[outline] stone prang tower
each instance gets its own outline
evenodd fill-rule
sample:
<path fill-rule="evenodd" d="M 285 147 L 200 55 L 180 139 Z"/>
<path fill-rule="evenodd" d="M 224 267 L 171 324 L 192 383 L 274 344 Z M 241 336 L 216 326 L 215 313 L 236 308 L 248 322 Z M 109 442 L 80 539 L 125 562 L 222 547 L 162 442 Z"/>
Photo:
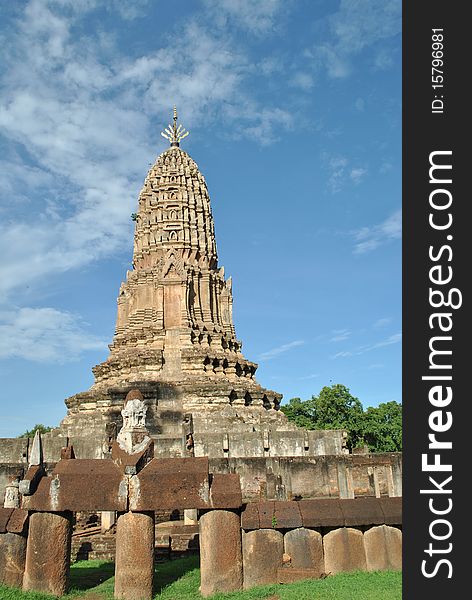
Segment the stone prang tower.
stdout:
<path fill-rule="evenodd" d="M 80 446 L 79 438 L 88 440 L 84 447 L 84 454 L 97 457 L 107 452 L 121 425 L 121 413 L 127 393 L 133 389 L 140 389 L 148 408 L 148 428 L 155 441 L 156 454 L 175 456 L 190 454 L 216 456 L 267 456 L 270 434 L 283 432 L 300 439 L 299 446 L 304 447 L 303 433 L 291 424 L 279 409 L 281 395 L 261 387 L 254 377 L 258 366 L 244 357 L 241 343 L 236 337 L 232 314 L 232 283 L 218 264 L 214 225 L 207 186 L 198 166 L 178 144 L 188 133 L 178 122 L 175 107 L 173 123 L 161 134 L 170 141 L 170 147 L 159 156 L 149 171 L 139 196 L 139 204 L 135 219 L 133 266 L 119 290 L 116 330 L 108 358 L 93 369 L 95 382 L 89 390 L 66 399 L 68 414 L 61 424 L 60 435 L 72 438 L 76 447 Z M 333 438 L 330 448 L 311 449 L 313 453 L 340 453 L 343 441 Z M 289 454 L 300 454 L 292 449 Z"/>
<path fill-rule="evenodd" d="M 177 126 L 175 113 L 170 148 L 159 156 L 147 175 L 139 200 L 134 240 L 133 271 L 127 273 L 127 280 L 119 290 L 116 331 L 109 358 L 94 369 L 95 389 L 100 390 L 116 385 L 157 381 L 187 385 L 184 401 L 185 409 L 203 409 L 209 404 L 237 404 L 277 408 L 281 396 L 262 389 L 253 379 L 257 366 L 245 359 L 241 352 L 241 343 L 236 339 L 232 316 L 232 300 L 231 279 L 225 279 L 224 268 L 219 268 L 210 199 L 205 181 L 196 164 L 179 146 L 182 128 Z"/>

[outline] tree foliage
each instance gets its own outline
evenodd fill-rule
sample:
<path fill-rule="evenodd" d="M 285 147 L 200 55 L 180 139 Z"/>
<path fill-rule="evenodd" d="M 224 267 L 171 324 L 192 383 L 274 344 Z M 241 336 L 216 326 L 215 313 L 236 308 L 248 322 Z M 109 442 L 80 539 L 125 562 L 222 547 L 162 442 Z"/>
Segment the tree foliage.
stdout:
<path fill-rule="evenodd" d="M 400 451 L 402 448 L 402 405 L 394 401 L 386 403 L 382 403 L 377 407 L 368 407 L 365 413 L 363 435 L 368 446 L 378 452 Z"/>
<path fill-rule="evenodd" d="M 382 404 L 377 407 L 369 407 L 364 411 L 361 401 L 352 395 L 347 387 L 341 384 L 335 384 L 323 387 L 318 395 L 304 402 L 299 398 L 292 398 L 287 405 L 280 407 L 287 417 L 297 425 L 309 429 L 346 429 L 348 433 L 348 445 L 350 449 L 367 444 L 371 452 L 402 451 L 402 405 L 394 401 Z"/>
<path fill-rule="evenodd" d="M 40 434 L 46 433 L 52 430 L 54 428 L 53 427 L 42 425 L 44 424 L 37 424 L 30 430 L 28 430 L 19 436 L 17 437 L 22 438 L 24 437 L 33 438 L 37 430 L 41 433 Z"/>

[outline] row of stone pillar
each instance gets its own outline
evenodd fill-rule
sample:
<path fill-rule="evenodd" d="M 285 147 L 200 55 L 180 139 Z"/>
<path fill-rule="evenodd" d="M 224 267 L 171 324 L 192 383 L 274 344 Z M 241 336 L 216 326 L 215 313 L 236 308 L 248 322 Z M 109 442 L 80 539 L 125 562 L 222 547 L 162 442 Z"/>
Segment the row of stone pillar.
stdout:
<path fill-rule="evenodd" d="M 8 585 L 59 596 L 66 594 L 69 589 L 71 545 L 73 516 L 71 512 L 34 512 L 29 515 L 28 536 L 6 533 L 0 535 L 0 581 Z M 153 593 L 155 526 L 154 512 L 127 512 L 118 516 L 116 534 L 115 581 L 114 596 L 125 600 L 151 600 Z M 204 596 L 220 591 L 236 591 L 242 588 L 243 581 L 240 515 L 238 511 L 214 510 L 206 513 L 200 518 L 201 591 Z M 189 518 L 197 516 L 189 512 Z"/>
<path fill-rule="evenodd" d="M 62 597 L 68 590 L 70 575 L 71 538 L 73 521 L 71 512 L 52 513 L 48 512 L 30 513 L 28 538 L 10 533 L 2 534 L 0 542 L 4 564 L 2 580 L 6 584 Z M 150 600 L 153 595 L 155 525 L 154 512 L 128 512 L 118 516 L 116 534 L 115 585 L 114 596 L 126 600 Z M 202 595 L 208 595 L 216 591 L 230 591 L 242 589 L 242 565 L 240 515 L 236 512 L 214 510 L 203 515 L 200 521 L 200 535 L 202 578 Z"/>
<path fill-rule="evenodd" d="M 199 523 L 201 582 L 201 595 L 206 596 L 219 592 L 231 592 L 258 585 L 292 581 L 306 577 L 316 578 L 325 573 L 359 570 L 401 569 L 401 530 L 384 525 L 373 527 L 363 532 L 357 529 L 346 527 L 334 529 L 322 536 L 319 532 L 301 527 L 283 533 L 274 529 L 260 529 L 246 532 L 242 531 L 239 511 L 223 510 L 210 510 L 201 516 Z M 68 591 L 72 532 L 72 513 L 37 512 L 30 514 L 27 544 L 24 537 L 10 533 L 2 534 L 0 544 L 4 556 L 3 581 L 9 585 L 22 586 L 24 590 L 33 590 L 58 596 L 64 595 Z M 126 600 L 151 600 L 153 593 L 155 526 L 154 512 L 128 512 L 118 516 L 116 536 L 115 581 L 114 597 Z"/>
<path fill-rule="evenodd" d="M 59 596 L 66 594 L 69 589 L 71 545 L 73 518 L 71 512 L 36 512 L 29 515 L 28 537 L 11 533 L 5 533 L 0 536 L 0 580 L 7 585 L 13 586 Z M 140 599 L 151 600 L 153 593 L 154 557 L 154 512 L 136 513 L 129 512 L 120 515 L 117 522 L 115 572 L 115 597 L 130 600 Z"/>
<path fill-rule="evenodd" d="M 227 592 L 280 582 L 285 583 L 305 578 L 318 578 L 323 575 L 356 570 L 372 571 L 390 569 L 401 569 L 402 551 L 402 534 L 400 529 L 384 525 L 376 526 L 363 531 L 348 527 L 336 528 L 323 535 L 317 531 L 301 527 L 283 533 L 274 529 L 261 529 L 245 532 L 241 530 L 239 516 L 236 512 L 218 510 L 205 513 L 200 520 L 201 590 L 203 597 L 218 592 Z"/>
<path fill-rule="evenodd" d="M 247 589 L 257 585 L 277 583 L 286 583 L 305 578 L 318 578 L 325 574 L 333 574 L 358 570 L 373 571 L 390 569 L 401 570 L 402 548 L 402 532 L 397 528 L 382 525 L 368 528 L 365 532 L 358 529 L 347 527 L 336 528 L 323 535 L 317 531 L 308 529 L 303 527 L 287 531 L 285 535 L 280 531 L 266 528 L 242 533 L 243 566 L 244 578 L 243 587 Z"/>

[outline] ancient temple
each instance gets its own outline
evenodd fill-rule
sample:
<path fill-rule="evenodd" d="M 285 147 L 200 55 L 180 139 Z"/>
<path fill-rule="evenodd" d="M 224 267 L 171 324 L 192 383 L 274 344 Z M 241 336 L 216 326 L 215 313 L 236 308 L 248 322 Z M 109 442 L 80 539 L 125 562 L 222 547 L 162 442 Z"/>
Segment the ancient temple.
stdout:
<path fill-rule="evenodd" d="M 196 163 L 179 145 L 188 133 L 178 121 L 175 107 L 173 122 L 162 134 L 170 143 L 170 147 L 158 156 L 148 173 L 139 196 L 137 212 L 131 216 L 135 221 L 133 264 L 119 290 L 116 330 L 108 358 L 93 368 L 95 382 L 91 388 L 66 400 L 68 413 L 61 425 L 61 435 L 74 438 L 86 435 L 103 451 L 121 426 L 120 415 L 126 394 L 132 389 L 140 389 L 148 406 L 148 426 L 152 435 L 160 440 L 155 449 L 165 454 L 229 455 L 230 449 L 237 454 L 263 455 L 270 446 L 269 437 L 282 432 L 298 440 L 288 453 L 303 454 L 310 443 L 306 438 L 316 432 L 302 432 L 290 423 L 279 409 L 281 398 L 279 393 L 263 388 L 255 379 L 257 365 L 243 356 L 241 341 L 237 340 L 232 314 L 232 282 L 218 263 L 214 224 L 207 185 Z M 329 438 L 319 432 L 317 439 L 324 438 L 323 443 L 311 444 L 313 453 L 340 453 L 343 445 L 340 431 L 337 437 L 331 433 L 329 449 L 323 446 Z M 236 445 L 229 440 L 235 433 L 239 436 Z"/>
<path fill-rule="evenodd" d="M 196 164 L 178 144 L 187 135 L 174 113 L 173 123 L 163 132 L 171 146 L 158 156 L 148 173 L 140 194 L 135 220 L 133 267 L 119 289 L 116 330 L 108 358 L 93 369 L 95 380 L 91 388 L 66 399 L 67 413 L 60 426 L 43 436 L 43 459 L 49 473 L 72 444 L 76 458 L 110 459 L 117 447 L 133 451 L 143 442 L 153 449 L 155 457 L 208 457 L 212 473 L 238 473 L 245 502 L 255 499 L 288 500 L 307 498 L 351 498 L 363 496 L 401 496 L 401 455 L 396 453 L 369 455 L 350 454 L 346 448 L 347 432 L 340 430 L 306 430 L 294 426 L 280 410 L 281 394 L 262 387 L 255 379 L 257 365 L 243 356 L 241 343 L 236 337 L 232 314 L 232 287 L 218 263 L 213 220 L 207 186 Z M 29 465 L 36 464 L 35 445 L 27 438 L 0 439 L 0 500 L 10 503 Z"/>

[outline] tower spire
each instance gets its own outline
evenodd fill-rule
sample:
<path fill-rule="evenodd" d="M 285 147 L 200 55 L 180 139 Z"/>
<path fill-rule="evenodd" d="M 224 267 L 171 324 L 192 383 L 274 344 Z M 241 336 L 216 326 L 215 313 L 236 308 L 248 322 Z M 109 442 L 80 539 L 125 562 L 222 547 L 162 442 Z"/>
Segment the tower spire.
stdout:
<path fill-rule="evenodd" d="M 163 137 L 170 141 L 170 147 L 178 147 L 181 140 L 186 137 L 189 133 L 180 123 L 177 127 L 177 122 L 178 118 L 176 105 L 174 105 L 173 110 L 173 125 L 169 124 L 164 130 L 161 134 Z"/>

